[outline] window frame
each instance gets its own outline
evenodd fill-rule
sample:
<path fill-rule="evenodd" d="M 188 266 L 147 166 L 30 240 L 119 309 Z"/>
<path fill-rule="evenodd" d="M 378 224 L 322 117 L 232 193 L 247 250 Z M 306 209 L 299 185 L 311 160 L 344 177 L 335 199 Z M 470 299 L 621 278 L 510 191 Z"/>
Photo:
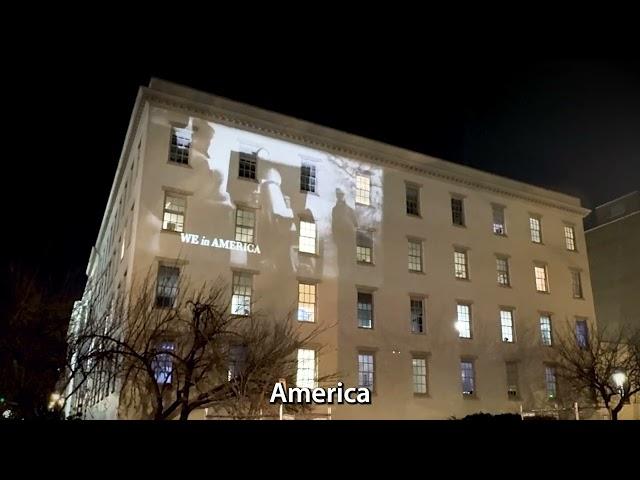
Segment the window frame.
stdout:
<path fill-rule="evenodd" d="M 552 347 L 554 343 L 553 340 L 553 327 L 552 316 L 550 313 L 540 312 L 538 318 L 539 318 L 538 323 L 539 323 L 540 339 L 541 345 L 547 347 Z M 548 329 L 548 344 L 545 340 L 545 329 L 543 329 L 543 318 L 547 319 Z"/>
<path fill-rule="evenodd" d="M 174 308 L 179 294 L 179 287 L 181 270 L 180 266 L 162 262 L 158 264 L 158 268 L 156 274 L 156 283 L 154 305 L 155 308 Z M 175 284 L 168 285 L 161 285 L 160 282 L 161 272 L 168 271 L 177 272 Z M 172 296 L 163 295 L 159 295 L 161 288 L 164 294 L 169 288 L 172 293 Z M 168 298 L 173 300 L 168 304 L 164 301 L 160 302 L 160 298 L 166 299 Z"/>
<path fill-rule="evenodd" d="M 511 287 L 510 263 L 508 255 L 496 254 L 496 266 L 497 280 L 497 284 L 502 287 Z M 500 270 L 500 262 L 504 262 L 505 268 L 504 270 Z M 501 275 L 504 275 L 506 279 L 506 282 L 501 282 Z"/>
<path fill-rule="evenodd" d="M 541 215 L 533 214 L 529 214 L 529 227 L 530 233 L 529 237 L 531 242 L 537 244 L 543 244 L 542 219 Z M 537 225 L 537 228 L 534 228 L 534 225 Z M 535 231 L 537 235 L 534 234 Z M 537 237 L 537 241 L 535 238 Z"/>
<path fill-rule="evenodd" d="M 374 310 L 374 295 L 372 291 L 357 289 L 356 304 L 357 324 L 359 329 L 373 330 L 375 325 Z M 363 325 L 361 321 L 360 311 L 366 311 L 366 309 L 361 309 L 360 305 L 367 305 L 359 300 L 361 295 L 368 295 L 370 300 L 369 304 L 370 306 L 369 313 L 370 311 L 369 326 Z"/>
<path fill-rule="evenodd" d="M 422 335 L 426 333 L 426 308 L 425 303 L 426 297 L 423 296 L 411 295 L 409 299 L 410 315 L 410 330 L 412 334 Z M 420 321 L 420 331 L 416 331 L 414 328 L 415 323 L 414 322 L 414 302 L 420 302 L 420 309 L 419 313 Z"/>
<path fill-rule="evenodd" d="M 356 172 L 355 184 L 356 190 L 355 201 L 356 205 L 371 206 L 372 194 L 372 187 L 371 174 L 364 172 Z M 361 182 L 358 180 L 362 178 L 363 179 L 367 179 L 366 185 L 368 185 L 366 189 L 361 188 Z M 361 201 L 364 200 L 364 195 L 361 193 L 366 191 L 367 195 L 366 201 Z"/>
<path fill-rule="evenodd" d="M 255 245 L 257 243 L 256 238 L 257 231 L 256 230 L 257 220 L 256 209 L 241 205 L 237 205 L 234 218 L 234 241 Z M 239 224 L 240 213 L 246 214 L 250 214 L 252 218 L 252 226 Z M 249 234 L 242 231 L 243 229 L 247 230 L 251 228 L 251 241 L 243 240 L 242 235 L 248 238 Z M 241 215 L 245 218 L 245 215 Z"/>
<path fill-rule="evenodd" d="M 313 348 L 298 348 L 296 358 L 296 378 L 295 383 L 296 387 L 303 388 L 316 388 L 318 385 L 318 359 L 317 350 Z M 309 378 L 303 378 L 304 382 L 308 383 L 301 384 L 300 378 L 301 366 L 301 360 L 300 356 L 301 352 L 313 352 L 313 356 L 312 361 L 313 363 L 311 368 L 305 368 L 301 369 L 305 372 L 311 371 L 313 372 L 311 382 L 309 382 Z M 303 358 L 302 361 L 308 361 L 308 358 Z"/>
<path fill-rule="evenodd" d="M 405 182 L 405 212 L 408 216 L 421 218 L 421 186 L 417 184 L 409 182 Z M 415 211 L 411 211 L 410 206 L 413 199 L 410 198 L 410 192 L 415 192 Z"/>
<path fill-rule="evenodd" d="M 466 357 L 461 357 L 459 365 L 461 377 L 460 376 L 461 384 L 461 392 L 464 398 L 473 398 L 477 397 L 477 378 L 475 366 L 475 359 Z M 465 371 L 464 364 L 471 365 L 471 385 L 472 389 L 471 391 L 465 390 Z"/>
<path fill-rule="evenodd" d="M 563 226 L 563 230 L 565 241 L 565 247 L 567 251 L 576 252 L 578 251 L 577 247 L 576 232 L 575 225 L 566 223 Z M 568 230 L 570 233 L 569 237 L 567 234 Z"/>
<path fill-rule="evenodd" d="M 310 255 L 318 255 L 318 239 L 317 224 L 314 219 L 311 219 L 307 217 L 300 217 L 298 223 L 299 232 L 298 233 L 298 252 L 303 254 Z M 313 238 L 307 235 L 303 235 L 303 224 L 313 225 Z M 312 252 L 302 249 L 303 239 L 307 239 L 307 241 L 310 245 L 311 241 L 309 239 L 313 239 L 313 250 Z"/>
<path fill-rule="evenodd" d="M 412 353 L 411 355 L 412 391 L 415 396 L 429 396 L 428 371 L 428 355 L 420 353 Z M 417 391 L 416 387 L 423 384 L 420 382 L 416 383 L 416 379 L 420 377 L 424 378 L 424 391 Z M 422 367 L 423 371 L 416 373 L 416 361 L 422 361 L 423 363 Z"/>
<path fill-rule="evenodd" d="M 257 182 L 258 174 L 258 157 L 257 152 L 250 153 L 241 151 L 238 155 L 238 179 L 239 179 Z M 243 172 L 252 172 L 253 176 L 248 176 L 243 174 Z"/>
<path fill-rule="evenodd" d="M 493 234 L 498 236 L 505 237 L 507 236 L 506 221 L 506 216 L 505 212 L 507 208 L 503 205 L 492 203 L 492 230 Z M 496 223 L 496 212 L 499 210 L 502 222 L 500 223 Z M 502 231 L 497 231 L 499 226 Z"/>
<path fill-rule="evenodd" d="M 315 194 L 317 193 L 317 169 L 316 165 L 311 162 L 303 161 L 300 168 L 300 192 L 306 194 L 310 193 Z M 305 188 L 305 177 L 307 180 L 307 186 L 312 185 L 312 189 L 310 188 Z M 305 169 L 308 169 L 309 174 L 305 176 Z"/>
<path fill-rule="evenodd" d="M 462 247 L 454 246 L 454 277 L 458 280 L 470 280 L 469 262 L 468 253 L 468 248 Z M 464 276 L 458 276 L 460 264 L 463 268 Z M 459 258 L 461 258 L 465 261 L 462 263 L 458 262 Z"/>
<path fill-rule="evenodd" d="M 186 229 L 187 196 L 182 194 L 177 193 L 171 190 L 165 190 L 164 193 L 162 223 L 161 230 L 165 232 L 184 233 Z M 177 217 L 182 217 L 182 225 L 181 229 L 170 229 L 165 227 L 165 225 L 173 224 L 177 226 L 180 222 L 169 222 L 167 219 L 167 215 L 173 215 Z M 178 200 L 178 199 L 183 201 L 182 211 L 181 212 L 177 209 L 173 207 L 167 207 L 169 197 Z"/>
<path fill-rule="evenodd" d="M 500 321 L 501 343 L 516 343 L 516 337 L 515 320 L 514 315 L 515 309 L 512 307 L 500 307 L 499 312 Z M 505 329 L 506 327 L 510 328 L 510 332 L 511 340 L 504 340 L 509 337 L 509 335 L 505 336 Z M 509 313 L 508 319 L 510 326 L 505 323 L 507 319 L 503 313 Z"/>
<path fill-rule="evenodd" d="M 356 232 L 356 261 L 358 264 L 369 265 L 374 265 L 373 246 L 373 232 L 369 230 L 358 229 Z M 361 260 L 362 256 L 360 255 L 361 251 L 358 249 L 363 249 L 362 251 L 366 253 L 366 249 L 370 250 L 369 251 L 369 261 Z M 360 240 L 365 239 L 370 243 L 370 247 L 367 247 L 360 244 Z M 366 255 L 363 256 L 366 258 Z"/>
<path fill-rule="evenodd" d="M 363 349 L 358 349 L 357 354 L 357 379 L 358 387 L 368 388 L 371 393 L 375 393 L 376 383 L 376 358 L 375 351 Z M 365 369 L 361 370 L 362 361 L 361 363 L 361 357 L 371 357 L 371 363 L 365 363 L 365 365 L 371 365 L 371 370 Z M 371 387 L 365 386 L 361 380 L 361 375 L 368 375 L 371 374 Z"/>
<path fill-rule="evenodd" d="M 297 313 L 296 317 L 298 322 L 309 323 L 316 323 L 317 316 L 318 302 L 318 285 L 316 282 L 312 282 L 303 280 L 298 280 L 298 306 Z M 313 305 L 312 320 L 304 319 L 300 319 L 301 304 L 306 305 Z M 306 295 L 311 295 L 313 299 L 313 302 L 302 302 L 302 297 Z M 300 291 L 303 286 L 309 287 L 313 287 L 313 293 Z"/>
<path fill-rule="evenodd" d="M 191 150 L 193 143 L 193 131 L 187 127 L 180 127 L 175 125 L 171 125 L 170 130 L 169 152 L 168 157 L 168 163 L 175 165 L 190 167 L 191 159 Z M 186 148 L 179 143 L 178 139 L 187 139 L 187 136 L 181 136 L 178 134 L 188 132 L 188 145 Z M 176 141 L 174 144 L 174 138 Z"/>
<path fill-rule="evenodd" d="M 238 270 L 232 270 L 232 282 L 231 313 L 233 315 L 245 317 L 251 315 L 253 307 L 252 303 L 254 287 L 254 273 L 248 271 Z M 248 297 L 248 310 L 243 313 L 237 313 L 237 306 L 245 306 L 246 310 L 246 300 Z M 244 285 L 240 282 L 236 283 L 236 278 L 240 279 L 245 278 L 249 278 L 249 285 Z M 249 294 L 236 292 L 236 287 L 240 288 L 249 289 Z M 243 297 L 243 302 L 241 303 L 235 301 L 235 297 Z M 233 308 L 235 304 L 236 308 Z"/>
<path fill-rule="evenodd" d="M 407 237 L 408 257 L 408 262 L 407 266 L 410 273 L 424 273 L 424 255 L 423 240 L 418 238 L 412 237 Z M 413 269 L 411 265 L 416 265 L 417 262 L 413 262 L 411 261 L 417 257 L 419 261 L 419 269 Z M 418 250 L 419 256 L 416 256 L 414 251 L 412 250 L 412 246 L 418 245 Z"/>
<path fill-rule="evenodd" d="M 453 195 L 450 198 L 450 205 L 451 213 L 452 225 L 459 227 L 466 227 L 465 203 L 465 199 L 463 196 Z M 454 205 L 457 205 L 459 201 L 460 209 L 458 213 Z M 459 217 L 460 223 L 456 223 L 456 214 L 459 213 Z"/>
<path fill-rule="evenodd" d="M 458 332 L 458 338 L 461 339 L 469 340 L 473 339 L 473 324 L 472 303 L 459 300 L 456 303 L 456 321 L 454 326 Z M 469 326 L 463 330 L 468 332 L 468 336 L 463 336 L 462 331 L 463 329 L 458 326 L 461 322 L 460 317 L 460 307 L 466 307 L 466 313 L 467 319 L 466 324 Z"/>
<path fill-rule="evenodd" d="M 534 262 L 534 277 L 536 292 L 539 293 L 543 293 L 547 294 L 550 293 L 549 277 L 547 263 Z M 538 270 L 536 269 L 542 269 L 544 275 L 545 289 L 541 291 L 538 287 L 538 282 L 539 278 L 537 274 Z"/>

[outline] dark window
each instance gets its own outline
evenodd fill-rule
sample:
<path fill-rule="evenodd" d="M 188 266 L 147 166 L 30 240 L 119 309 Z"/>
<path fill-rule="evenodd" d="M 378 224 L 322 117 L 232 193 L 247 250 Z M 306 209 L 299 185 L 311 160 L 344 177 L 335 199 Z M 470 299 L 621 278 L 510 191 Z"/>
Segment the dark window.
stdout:
<path fill-rule="evenodd" d="M 161 307 L 173 307 L 177 296 L 179 275 L 180 271 L 178 267 L 174 267 L 163 265 L 159 266 L 157 281 L 156 306 Z"/>
<path fill-rule="evenodd" d="M 406 214 L 420 216 L 420 192 L 419 187 L 410 185 L 406 185 Z"/>
<path fill-rule="evenodd" d="M 588 342 L 588 328 L 586 320 L 576 320 L 576 339 L 577 343 L 580 348 L 587 348 Z"/>
<path fill-rule="evenodd" d="M 189 152 L 191 145 L 191 134 L 190 130 L 171 127 L 171 140 L 169 160 L 172 162 L 180 164 L 188 165 L 189 161 Z"/>
<path fill-rule="evenodd" d="M 306 164 L 302 164 L 301 169 L 301 185 L 300 187 L 302 191 L 311 192 L 316 192 L 316 169 L 315 165 Z"/>
<path fill-rule="evenodd" d="M 256 180 L 256 174 L 257 158 L 255 154 L 240 153 L 239 158 L 239 177 L 244 178 Z"/>
<path fill-rule="evenodd" d="M 373 308 L 372 293 L 366 293 L 358 292 L 357 299 L 357 306 L 358 326 L 362 328 L 369 328 L 369 329 L 373 327 Z"/>
<path fill-rule="evenodd" d="M 463 200 L 458 198 L 451 198 L 452 221 L 454 225 L 464 226 L 465 222 L 463 204 Z"/>
<path fill-rule="evenodd" d="M 162 342 L 158 347 L 152 363 L 156 381 L 160 384 L 169 384 L 172 382 L 173 364 L 172 354 L 175 350 L 175 344 L 171 342 Z"/>
<path fill-rule="evenodd" d="M 411 317 L 411 325 L 412 333 L 424 333 L 424 303 L 422 299 L 410 299 Z"/>

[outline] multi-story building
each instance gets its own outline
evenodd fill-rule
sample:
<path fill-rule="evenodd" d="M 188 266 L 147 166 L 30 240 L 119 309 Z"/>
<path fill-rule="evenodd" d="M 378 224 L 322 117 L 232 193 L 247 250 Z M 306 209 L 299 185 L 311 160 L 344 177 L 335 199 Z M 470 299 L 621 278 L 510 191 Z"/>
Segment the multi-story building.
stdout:
<path fill-rule="evenodd" d="M 318 375 L 337 372 L 346 386 L 365 386 L 373 389 L 372 405 L 333 406 L 332 418 L 439 419 L 479 412 L 514 412 L 543 407 L 558 400 L 558 382 L 548 354 L 558 328 L 595 319 L 582 221 L 588 211 L 573 197 L 221 98 L 154 78 L 148 86 L 140 88 L 98 238 L 89 259 L 87 290 L 75 313 L 81 319 L 88 303 L 105 310 L 114 296 L 129 289 L 134 276 L 150 270 L 165 281 L 187 275 L 192 283 L 225 277 L 233 290 L 233 309 L 247 308 L 258 296 L 264 308 L 283 313 L 297 303 L 300 323 L 333 325 L 322 336 L 323 348 L 318 356 L 312 346 L 298 357 L 317 364 Z M 119 395 L 107 392 L 86 415 L 113 418 Z"/>

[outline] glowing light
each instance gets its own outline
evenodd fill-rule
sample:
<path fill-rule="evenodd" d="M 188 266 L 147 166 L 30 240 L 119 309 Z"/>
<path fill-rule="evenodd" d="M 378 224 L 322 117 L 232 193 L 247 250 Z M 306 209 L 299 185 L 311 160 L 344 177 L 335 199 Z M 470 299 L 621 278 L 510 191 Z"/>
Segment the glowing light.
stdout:
<path fill-rule="evenodd" d="M 621 389 L 627 381 L 627 377 L 625 373 L 621 371 L 615 372 L 612 376 L 613 381 L 617 388 Z"/>

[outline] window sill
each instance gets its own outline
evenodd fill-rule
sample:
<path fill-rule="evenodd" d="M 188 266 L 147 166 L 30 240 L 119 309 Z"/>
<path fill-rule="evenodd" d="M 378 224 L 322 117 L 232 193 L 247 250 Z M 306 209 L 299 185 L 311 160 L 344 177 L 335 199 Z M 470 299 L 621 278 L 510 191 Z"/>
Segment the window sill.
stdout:
<path fill-rule="evenodd" d="M 469 277 L 464 278 L 462 277 L 455 277 L 456 280 L 460 281 L 469 282 L 471 281 Z"/>
<path fill-rule="evenodd" d="M 522 398 L 518 395 L 516 396 L 508 396 L 508 400 L 510 401 L 514 401 L 521 402 L 522 400 Z"/>
<path fill-rule="evenodd" d="M 370 262 L 356 261 L 356 264 L 362 266 L 373 267 L 376 265 L 372 262 Z"/>
<path fill-rule="evenodd" d="M 301 256 L 316 258 L 319 257 L 319 254 L 317 253 L 306 252 L 298 250 L 298 254 Z"/>
<path fill-rule="evenodd" d="M 409 332 L 413 335 L 426 335 L 426 332 L 425 331 L 419 332 L 411 331 Z"/>
<path fill-rule="evenodd" d="M 461 340 L 465 341 L 469 341 L 473 340 L 473 337 L 462 337 L 458 336 L 458 339 Z"/>
<path fill-rule="evenodd" d="M 161 228 L 161 233 L 167 233 L 172 234 L 179 235 L 183 233 L 185 233 L 184 232 L 173 230 L 172 230 Z"/>
<path fill-rule="evenodd" d="M 468 400 L 479 400 L 479 398 L 475 393 L 473 394 L 463 394 L 463 399 Z"/>
<path fill-rule="evenodd" d="M 430 393 L 418 393 L 414 392 L 413 394 L 414 398 L 428 399 L 431 398 L 429 394 Z"/>
<path fill-rule="evenodd" d="M 301 189 L 299 193 L 301 194 L 308 195 L 312 195 L 318 197 L 319 197 L 319 195 L 318 193 L 314 191 L 310 191 L 304 190 Z"/>
<path fill-rule="evenodd" d="M 584 301 L 586 299 L 583 297 L 573 297 L 574 300 L 580 300 Z"/>
<path fill-rule="evenodd" d="M 502 288 L 506 288 L 510 289 L 513 287 L 509 284 L 502 284 L 498 283 L 497 285 Z"/>
<path fill-rule="evenodd" d="M 368 327 L 358 326 L 358 329 L 363 330 L 373 330 L 373 327 Z"/>
<path fill-rule="evenodd" d="M 253 178 L 243 177 L 238 175 L 237 179 L 240 180 L 255 183 L 259 183 L 257 179 L 258 178 Z"/>
<path fill-rule="evenodd" d="M 185 164 L 178 162 L 173 162 L 175 161 L 168 160 L 166 164 L 171 165 L 189 169 L 193 169 L 193 168 L 189 163 Z"/>
<path fill-rule="evenodd" d="M 548 291 L 544 291 L 536 290 L 536 293 L 547 295 L 550 295 L 550 292 Z"/>
<path fill-rule="evenodd" d="M 514 341 L 509 341 L 511 342 L 507 341 L 501 340 L 501 344 L 508 345 L 514 345 L 517 343 Z"/>
<path fill-rule="evenodd" d="M 370 204 L 366 204 L 360 203 L 356 201 L 355 204 L 356 207 L 359 208 L 363 208 L 372 209 L 376 208 L 374 206 Z"/>
<path fill-rule="evenodd" d="M 420 271 L 416 270 L 408 270 L 408 272 L 414 274 L 425 275 L 425 272 L 421 270 Z"/>
<path fill-rule="evenodd" d="M 417 214 L 406 212 L 407 217 L 418 219 L 422 219 L 422 217 L 419 213 Z"/>
<path fill-rule="evenodd" d="M 508 236 L 505 232 L 504 234 L 493 232 L 494 236 L 498 237 L 507 238 Z"/>
<path fill-rule="evenodd" d="M 455 227 L 465 229 L 468 227 L 465 225 L 463 225 L 452 223 L 452 226 Z"/>
<path fill-rule="evenodd" d="M 546 245 L 542 242 L 539 242 L 531 241 L 532 244 L 544 246 Z"/>

